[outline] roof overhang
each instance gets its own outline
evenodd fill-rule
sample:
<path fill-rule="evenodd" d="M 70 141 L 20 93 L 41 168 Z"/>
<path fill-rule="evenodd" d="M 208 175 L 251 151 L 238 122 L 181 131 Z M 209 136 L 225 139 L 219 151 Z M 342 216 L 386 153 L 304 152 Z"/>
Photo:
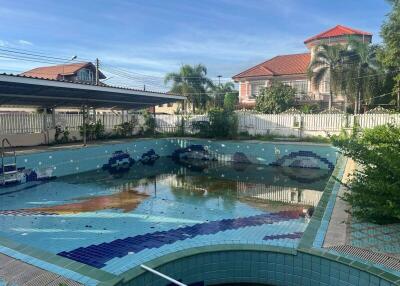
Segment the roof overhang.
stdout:
<path fill-rule="evenodd" d="M 96 108 L 109 108 L 125 110 L 130 109 L 140 109 L 160 104 L 185 100 L 184 96 L 149 91 L 145 91 L 123 88 L 74 83 L 61 81 L 34 78 L 2 74 L 0 77 L 0 105 L 38 106 L 48 108 L 54 108 L 58 107 L 69 108 L 86 106 Z"/>

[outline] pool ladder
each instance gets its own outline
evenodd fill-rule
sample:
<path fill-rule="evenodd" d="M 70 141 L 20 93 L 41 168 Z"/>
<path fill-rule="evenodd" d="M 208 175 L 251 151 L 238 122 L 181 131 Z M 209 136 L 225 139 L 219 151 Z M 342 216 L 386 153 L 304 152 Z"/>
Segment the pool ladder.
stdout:
<path fill-rule="evenodd" d="M 5 185 L 10 183 L 14 183 L 18 181 L 18 177 L 16 176 L 18 172 L 18 171 L 16 163 L 16 152 L 14 146 L 12 145 L 11 144 L 7 138 L 2 139 L 1 150 L 1 161 L 2 175 L 1 173 L 2 178 L 0 180 L 0 185 Z M 13 157 L 13 163 L 6 162 L 9 157 Z"/>

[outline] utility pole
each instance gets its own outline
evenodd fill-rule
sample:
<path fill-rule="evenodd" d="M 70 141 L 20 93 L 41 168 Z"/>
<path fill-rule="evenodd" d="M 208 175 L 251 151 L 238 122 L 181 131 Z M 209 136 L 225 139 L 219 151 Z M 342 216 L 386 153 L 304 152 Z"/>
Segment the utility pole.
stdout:
<path fill-rule="evenodd" d="M 96 68 L 95 81 L 96 85 L 99 85 L 99 60 L 100 59 L 96 58 Z"/>
<path fill-rule="evenodd" d="M 221 83 L 220 81 L 222 76 L 222 75 L 218 75 L 217 78 L 218 76 L 218 84 L 220 87 Z"/>

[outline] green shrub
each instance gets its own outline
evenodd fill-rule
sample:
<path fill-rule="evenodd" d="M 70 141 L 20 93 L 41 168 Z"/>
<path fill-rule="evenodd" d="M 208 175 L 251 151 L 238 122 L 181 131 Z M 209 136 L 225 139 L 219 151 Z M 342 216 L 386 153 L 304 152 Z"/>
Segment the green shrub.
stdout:
<path fill-rule="evenodd" d="M 144 124 L 143 133 L 146 135 L 154 135 L 156 130 L 156 122 L 154 116 L 147 110 L 143 112 Z"/>
<path fill-rule="evenodd" d="M 114 132 L 115 132 L 117 136 L 124 137 L 128 137 L 133 135 L 134 130 L 135 126 L 134 122 L 130 122 L 124 122 L 120 124 L 114 126 Z"/>
<path fill-rule="evenodd" d="M 208 113 L 209 120 L 209 124 L 208 137 L 221 138 L 234 138 L 237 136 L 238 128 L 238 118 L 236 114 L 231 110 L 224 109 L 218 108 L 210 109 Z"/>
<path fill-rule="evenodd" d="M 105 130 L 104 126 L 99 119 L 96 123 L 90 122 L 91 123 L 86 123 L 86 136 L 88 140 L 92 140 L 101 139 L 105 138 Z M 84 126 L 81 126 L 79 128 L 80 134 L 83 138 L 84 129 Z"/>
<path fill-rule="evenodd" d="M 236 107 L 239 102 L 238 92 L 229 92 L 225 94 L 223 104 L 224 109 L 229 110 L 235 110 Z"/>
<path fill-rule="evenodd" d="M 256 99 L 256 104 L 255 109 L 260 112 L 265 113 L 274 113 L 272 114 L 280 113 L 288 109 L 293 106 L 295 98 L 296 90 L 292 87 L 287 85 L 280 82 L 273 81 L 270 87 L 262 88 L 259 94 Z"/>
<path fill-rule="evenodd" d="M 319 105 L 315 104 L 305 104 L 300 107 L 300 111 L 305 114 L 310 114 L 315 113 L 320 109 Z"/>
<path fill-rule="evenodd" d="M 55 126 L 55 143 L 58 144 L 66 143 L 70 141 L 69 137 L 70 133 L 67 127 L 64 129 L 62 129 L 59 125 Z M 61 136 L 63 137 L 60 137 Z"/>
<path fill-rule="evenodd" d="M 210 132 L 210 123 L 207 121 L 195 121 L 193 122 L 192 123 L 192 128 L 194 132 L 198 132 L 195 134 L 200 137 L 211 137 Z"/>
<path fill-rule="evenodd" d="M 391 223 L 400 221 L 400 128 L 389 125 L 375 127 L 372 129 L 367 129 L 360 133 L 352 136 L 347 136 L 344 134 L 332 138 L 333 144 L 341 149 L 343 154 L 353 159 L 359 166 L 347 184 L 348 190 L 343 197 L 345 201 L 349 202 L 352 207 L 351 213 L 357 218 L 377 223 Z"/>

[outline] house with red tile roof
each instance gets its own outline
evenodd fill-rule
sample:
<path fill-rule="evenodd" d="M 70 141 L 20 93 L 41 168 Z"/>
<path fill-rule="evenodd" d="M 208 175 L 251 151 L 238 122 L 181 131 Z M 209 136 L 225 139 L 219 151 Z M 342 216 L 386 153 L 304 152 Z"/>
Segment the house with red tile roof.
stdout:
<path fill-rule="evenodd" d="M 21 73 L 21 75 L 31 77 L 47 79 L 56 80 L 62 80 L 66 81 L 75 82 L 89 83 L 94 84 L 95 82 L 96 68 L 93 63 L 89 62 L 82 62 L 78 63 L 75 63 L 60 65 L 41 67 L 35 68 L 31 70 Z M 104 79 L 107 77 L 99 70 L 99 79 Z"/>
<path fill-rule="evenodd" d="M 319 86 L 313 86 L 310 81 L 307 75 L 307 70 L 312 58 L 314 54 L 315 47 L 322 43 L 331 45 L 336 44 L 347 44 L 350 38 L 370 43 L 372 40 L 372 34 L 340 25 L 339 25 L 309 38 L 304 41 L 308 51 L 304 53 L 296 54 L 280 55 L 276 56 L 246 70 L 241 72 L 233 77 L 233 80 L 239 84 L 239 102 L 242 107 L 251 108 L 255 106 L 255 101 L 261 88 L 268 86 L 272 80 L 277 80 L 296 88 L 296 100 L 298 104 L 311 103 L 318 103 L 323 109 L 327 105 L 329 98 L 329 79 L 324 80 Z M 334 98 L 334 105 L 341 106 L 345 99 L 339 95 Z"/>

